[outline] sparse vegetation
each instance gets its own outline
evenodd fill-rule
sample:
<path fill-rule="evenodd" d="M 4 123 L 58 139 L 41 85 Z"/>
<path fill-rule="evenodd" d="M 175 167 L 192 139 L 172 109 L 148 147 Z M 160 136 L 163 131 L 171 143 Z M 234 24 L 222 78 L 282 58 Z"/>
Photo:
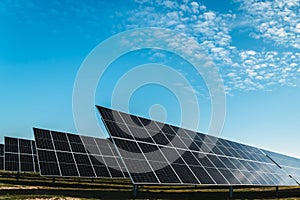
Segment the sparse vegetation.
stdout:
<path fill-rule="evenodd" d="M 37 174 L 27 173 L 20 174 L 20 178 L 17 180 L 17 174 L 8 172 L 0 172 L 0 199 L 31 199 L 40 200 L 44 199 L 55 200 L 60 200 L 64 199 L 69 200 L 73 199 L 77 200 L 102 199 L 133 199 L 132 184 L 129 179 L 91 179 L 69 178 L 55 178 L 55 182 L 53 184 L 53 179 L 49 177 L 42 177 Z M 143 186 L 139 186 L 139 190 L 137 199 L 228 199 L 228 187 L 182 186 L 174 186 L 147 185 Z M 233 199 L 276 199 L 276 192 L 274 187 L 253 187 L 249 188 L 243 187 L 235 187 Z M 300 199 L 300 187 L 280 187 L 278 195 L 281 199 Z"/>

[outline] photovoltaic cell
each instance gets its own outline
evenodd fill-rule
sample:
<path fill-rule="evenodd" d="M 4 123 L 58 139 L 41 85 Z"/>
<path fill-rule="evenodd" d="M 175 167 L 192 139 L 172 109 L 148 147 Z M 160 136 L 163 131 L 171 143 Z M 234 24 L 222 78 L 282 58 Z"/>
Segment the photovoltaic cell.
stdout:
<path fill-rule="evenodd" d="M 113 144 L 109 140 L 61 132 L 34 128 L 34 133 L 36 142 L 41 175 L 46 176 L 78 177 L 85 177 L 94 178 L 98 177 L 115 178 L 124 178 L 128 177 L 127 173 L 123 172 L 124 166 Z"/>
<path fill-rule="evenodd" d="M 251 185 L 264 186 L 287 185 L 297 185 L 297 183 L 291 178 L 258 148 L 204 134 L 147 119 L 102 107 L 97 107 L 100 113 L 103 121 L 112 139 L 122 158 L 132 180 L 136 184 L 181 184 L 232 185 Z M 300 164 L 295 164 L 298 168 Z M 295 173 L 294 177 L 299 177 Z M 295 165 L 292 170 L 295 170 Z"/>
<path fill-rule="evenodd" d="M 8 171 L 23 172 L 39 172 L 39 169 L 36 158 L 36 149 L 35 142 L 31 140 L 16 138 L 8 137 L 4 137 L 4 170 Z"/>

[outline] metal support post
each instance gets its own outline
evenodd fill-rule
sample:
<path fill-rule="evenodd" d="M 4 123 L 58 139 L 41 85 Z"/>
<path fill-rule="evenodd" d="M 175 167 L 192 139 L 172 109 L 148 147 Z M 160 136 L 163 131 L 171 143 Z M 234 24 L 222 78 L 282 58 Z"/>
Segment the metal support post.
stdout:
<path fill-rule="evenodd" d="M 138 185 L 134 184 L 133 187 L 133 195 L 135 199 L 137 197 L 138 189 Z"/>
<path fill-rule="evenodd" d="M 18 182 L 20 178 L 20 172 L 17 172 L 16 179 Z"/>
<path fill-rule="evenodd" d="M 233 186 L 230 186 L 229 189 L 229 198 L 233 198 Z"/>

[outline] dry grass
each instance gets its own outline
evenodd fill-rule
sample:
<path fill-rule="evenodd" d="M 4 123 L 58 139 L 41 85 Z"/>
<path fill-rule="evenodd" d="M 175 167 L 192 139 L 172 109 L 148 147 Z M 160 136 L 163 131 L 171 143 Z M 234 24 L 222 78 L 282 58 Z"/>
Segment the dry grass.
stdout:
<path fill-rule="evenodd" d="M 132 190 L 132 185 L 130 180 L 118 179 L 85 179 L 63 178 L 56 178 L 54 185 L 52 182 L 52 178 L 41 177 L 36 174 L 21 174 L 21 178 L 17 181 L 15 173 L 0 172 L 0 200 L 5 199 L 31 199 L 40 200 L 44 199 L 51 200 L 69 200 L 73 199 L 77 200 L 82 199 L 86 200 L 91 199 L 132 199 L 133 195 Z M 184 186 L 167 186 L 153 185 L 151 186 L 139 186 L 138 199 L 228 199 L 229 192 L 228 187 L 224 187 Z M 236 187 L 234 190 L 234 199 L 277 199 L 275 189 L 274 187 L 265 187 L 241 188 Z M 278 194 L 281 199 L 300 199 L 300 187 L 279 187 L 280 190 Z"/>

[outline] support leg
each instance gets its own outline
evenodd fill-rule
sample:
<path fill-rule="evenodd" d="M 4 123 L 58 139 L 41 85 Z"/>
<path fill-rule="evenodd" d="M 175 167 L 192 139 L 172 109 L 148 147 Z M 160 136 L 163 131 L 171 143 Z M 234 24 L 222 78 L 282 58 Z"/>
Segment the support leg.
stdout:
<path fill-rule="evenodd" d="M 278 197 L 279 193 L 279 188 L 280 187 L 276 186 L 276 197 Z"/>
<path fill-rule="evenodd" d="M 230 199 L 233 198 L 233 186 L 230 186 L 229 191 L 229 197 Z"/>
<path fill-rule="evenodd" d="M 18 182 L 20 178 L 20 172 L 17 172 L 16 178 Z"/>
<path fill-rule="evenodd" d="M 137 196 L 138 189 L 138 185 L 134 184 L 133 187 L 133 195 L 135 199 Z"/>
<path fill-rule="evenodd" d="M 56 184 L 55 183 L 55 177 L 53 177 L 52 180 L 52 185 Z"/>

